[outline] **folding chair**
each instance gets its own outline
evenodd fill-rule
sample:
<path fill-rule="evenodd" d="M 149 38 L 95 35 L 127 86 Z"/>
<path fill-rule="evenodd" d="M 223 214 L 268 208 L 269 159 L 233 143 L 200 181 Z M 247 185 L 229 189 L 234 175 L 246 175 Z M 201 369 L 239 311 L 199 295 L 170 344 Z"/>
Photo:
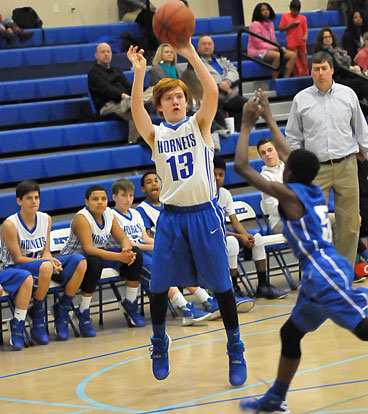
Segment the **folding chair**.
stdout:
<path fill-rule="evenodd" d="M 252 206 L 244 201 L 235 201 L 234 204 L 236 216 L 240 222 L 246 220 L 255 220 L 262 235 L 267 259 L 267 274 L 270 274 L 270 256 L 273 256 L 276 260 L 281 272 L 279 273 L 284 275 L 291 289 L 295 290 L 297 287 L 292 277 L 281 250 L 287 246 L 285 238 L 282 234 L 267 234 L 267 232 L 257 216 Z M 240 261 L 239 266 L 242 270 L 243 274 L 246 273 Z M 253 293 L 256 293 L 252 285 L 250 285 Z M 248 277 L 246 277 L 247 281 L 251 282 Z"/>
<path fill-rule="evenodd" d="M 288 253 L 292 251 L 285 237 L 281 234 L 274 234 L 272 231 L 262 200 L 260 202 L 260 207 L 262 218 L 265 223 L 266 227 L 265 233 L 263 236 L 264 240 L 270 237 L 277 241 L 273 244 L 265 245 L 266 252 L 267 256 L 267 271 L 269 274 L 270 268 L 271 256 L 275 259 L 281 272 L 287 280 L 291 289 L 294 290 L 298 288 L 294 281 L 292 277 L 291 273 L 287 264 L 283 253 Z M 300 279 L 300 270 L 299 272 L 299 281 Z"/>

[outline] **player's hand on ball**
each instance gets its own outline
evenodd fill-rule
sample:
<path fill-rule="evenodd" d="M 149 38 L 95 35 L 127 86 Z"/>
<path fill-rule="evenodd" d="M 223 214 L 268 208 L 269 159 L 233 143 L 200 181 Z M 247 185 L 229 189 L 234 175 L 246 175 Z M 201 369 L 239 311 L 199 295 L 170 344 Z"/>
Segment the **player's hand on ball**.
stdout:
<path fill-rule="evenodd" d="M 173 46 L 173 48 L 175 51 L 177 53 L 186 58 L 188 58 L 191 54 L 196 53 L 195 49 L 191 42 L 191 38 L 190 40 L 189 38 L 187 42 L 184 42 L 178 45 Z"/>
<path fill-rule="evenodd" d="M 135 71 L 144 70 L 145 72 L 146 68 L 146 60 L 143 55 L 144 51 L 145 50 L 141 49 L 138 51 L 138 47 L 136 46 L 134 47 L 131 45 L 128 50 L 127 55 L 128 58 L 132 64 Z"/>

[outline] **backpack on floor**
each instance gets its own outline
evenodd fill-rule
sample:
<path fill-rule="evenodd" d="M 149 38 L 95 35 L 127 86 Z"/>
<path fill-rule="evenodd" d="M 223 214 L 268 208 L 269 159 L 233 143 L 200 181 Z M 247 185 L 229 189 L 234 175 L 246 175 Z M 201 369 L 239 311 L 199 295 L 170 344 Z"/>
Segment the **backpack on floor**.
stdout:
<path fill-rule="evenodd" d="M 18 8 L 15 8 L 12 13 L 12 18 L 17 25 L 22 29 L 41 28 L 43 23 L 35 10 L 31 7 L 22 7 Z"/>

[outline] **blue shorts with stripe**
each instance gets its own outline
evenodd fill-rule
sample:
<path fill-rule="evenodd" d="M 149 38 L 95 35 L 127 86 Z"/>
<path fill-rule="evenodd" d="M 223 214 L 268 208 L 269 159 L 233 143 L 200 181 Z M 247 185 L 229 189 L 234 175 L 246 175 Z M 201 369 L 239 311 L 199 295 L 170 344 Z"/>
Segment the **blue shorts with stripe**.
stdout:
<path fill-rule="evenodd" d="M 58 274 L 52 274 L 52 280 L 63 285 L 67 283 L 71 278 L 80 262 L 86 258 L 81 254 L 72 254 L 70 255 L 57 256 L 56 258 L 61 262 L 63 270 Z M 37 290 L 38 284 L 38 277 L 40 269 L 41 264 L 46 261 L 49 261 L 49 259 L 41 259 L 23 263 L 9 266 L 5 269 L 19 269 L 26 270 L 33 275 L 34 282 L 33 288 Z"/>
<path fill-rule="evenodd" d="M 2 285 L 3 289 L 7 291 L 9 295 L 13 297 L 23 283 L 31 274 L 29 271 L 25 270 L 10 268 L 5 269 L 0 271 L 0 284 Z"/>
<path fill-rule="evenodd" d="M 329 318 L 338 325 L 353 332 L 360 321 L 368 315 L 368 289 L 361 287 L 356 289 L 352 289 L 352 283 L 354 275 L 354 271 L 350 263 L 347 259 L 337 254 L 336 249 L 323 249 L 314 254 L 307 260 L 301 286 L 296 304 L 292 312 L 291 318 L 297 327 L 303 332 L 315 331 L 325 320 Z"/>
<path fill-rule="evenodd" d="M 153 252 L 151 272 L 150 290 L 154 293 L 162 293 L 172 286 L 199 286 L 212 289 L 215 293 L 222 293 L 232 288 L 229 270 L 225 236 L 225 223 L 223 214 L 216 201 L 189 207 L 184 207 L 165 205 L 160 214 L 156 227 L 155 246 Z"/>

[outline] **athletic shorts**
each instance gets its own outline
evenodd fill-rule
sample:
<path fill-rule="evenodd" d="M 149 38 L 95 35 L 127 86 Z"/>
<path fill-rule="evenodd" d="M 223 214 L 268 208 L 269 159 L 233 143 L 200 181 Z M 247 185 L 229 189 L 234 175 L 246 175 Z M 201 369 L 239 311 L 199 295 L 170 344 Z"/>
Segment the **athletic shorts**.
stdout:
<path fill-rule="evenodd" d="M 354 272 L 350 262 L 342 256 L 338 255 L 335 249 L 322 249 L 320 252 L 310 257 L 304 269 L 304 274 L 300 290 L 296 304 L 292 312 L 291 318 L 295 325 L 303 332 L 315 331 L 325 320 L 329 318 L 338 325 L 353 332 L 356 327 L 368 314 L 368 289 L 363 287 L 352 289 L 352 283 L 354 276 Z"/>
<path fill-rule="evenodd" d="M 215 201 L 194 206 L 188 207 L 181 207 L 169 205 L 165 205 L 161 212 L 157 223 L 155 241 L 152 260 L 150 291 L 154 293 L 161 293 L 167 290 L 172 286 L 199 286 L 212 289 L 215 293 L 222 293 L 232 288 L 229 269 L 225 236 L 225 223 L 223 213 Z"/>
<path fill-rule="evenodd" d="M 23 283 L 31 274 L 29 271 L 18 269 L 6 268 L 0 272 L 0 284 L 2 285 L 3 289 L 7 291 L 9 295 L 13 297 Z"/>
<path fill-rule="evenodd" d="M 52 280 L 64 286 L 71 278 L 80 262 L 80 261 L 85 260 L 84 256 L 80 254 L 71 254 L 69 255 L 57 256 L 56 258 L 61 262 L 63 270 L 58 274 L 52 274 Z M 37 290 L 38 284 L 38 280 L 39 270 L 42 263 L 50 259 L 40 259 L 24 263 L 13 265 L 8 266 L 7 269 L 21 269 L 29 271 L 32 275 L 34 280 L 33 288 Z"/>

